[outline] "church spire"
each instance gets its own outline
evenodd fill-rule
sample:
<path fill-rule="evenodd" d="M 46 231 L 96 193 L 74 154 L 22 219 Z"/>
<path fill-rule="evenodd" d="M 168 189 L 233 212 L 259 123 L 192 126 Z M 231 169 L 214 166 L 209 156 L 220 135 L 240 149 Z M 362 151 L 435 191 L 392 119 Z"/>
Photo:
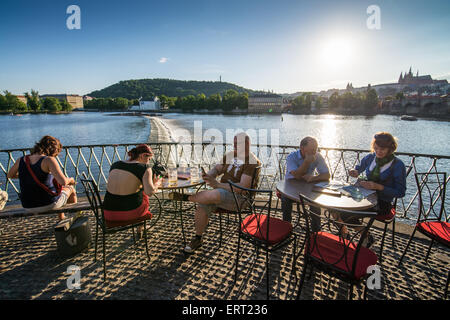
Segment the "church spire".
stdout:
<path fill-rule="evenodd" d="M 412 66 L 410 66 L 409 73 L 410 76 L 412 76 Z"/>
<path fill-rule="evenodd" d="M 403 72 L 401 72 L 398 82 L 399 83 L 401 83 L 403 80 Z"/>

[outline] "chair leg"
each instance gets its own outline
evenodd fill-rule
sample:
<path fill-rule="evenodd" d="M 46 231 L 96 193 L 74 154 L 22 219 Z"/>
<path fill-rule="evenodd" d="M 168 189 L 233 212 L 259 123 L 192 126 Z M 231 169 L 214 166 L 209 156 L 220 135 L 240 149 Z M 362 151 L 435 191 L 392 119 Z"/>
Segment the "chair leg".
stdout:
<path fill-rule="evenodd" d="M 429 255 L 431 251 L 431 249 L 434 243 L 434 239 L 433 241 L 432 239 L 429 247 L 425 258 L 425 261 L 426 263 L 429 257 Z"/>
<path fill-rule="evenodd" d="M 235 275 L 234 280 L 235 284 L 237 281 L 238 268 L 239 260 L 240 243 L 240 233 L 238 236 L 238 242 L 236 258 Z"/>
<path fill-rule="evenodd" d="M 222 214 L 219 213 L 219 230 L 220 234 L 219 243 L 219 248 L 221 248 L 222 242 L 223 227 L 222 226 Z"/>
<path fill-rule="evenodd" d="M 266 250 L 266 277 L 267 281 L 266 282 L 266 299 L 269 300 L 269 285 L 270 281 L 269 279 L 270 275 L 269 266 L 269 252 L 270 251 Z"/>
<path fill-rule="evenodd" d="M 382 256 L 384 244 L 385 238 L 387 231 L 388 224 L 386 222 L 385 224 L 384 230 L 383 234 L 382 239 L 380 246 L 379 259 L 381 263 L 382 260 Z"/>
<path fill-rule="evenodd" d="M 416 231 L 416 229 L 415 227 L 412 233 L 405 249 L 399 261 L 398 267 L 399 266 L 400 266 L 404 257 L 405 256 L 411 242 L 413 238 Z"/>
<path fill-rule="evenodd" d="M 98 242 L 98 225 L 96 222 L 96 230 L 95 245 L 94 261 L 95 263 L 96 261 L 97 252 Z"/>
<path fill-rule="evenodd" d="M 103 233 L 103 261 L 104 277 L 104 281 L 106 281 L 106 251 L 105 249 L 106 235 L 107 234 Z"/>
<path fill-rule="evenodd" d="M 448 294 L 448 290 L 450 279 L 450 272 L 449 270 L 448 275 L 446 283 L 445 291 L 444 295 L 444 299 L 447 299 Z"/>
<path fill-rule="evenodd" d="M 348 300 L 352 300 L 353 296 L 353 289 L 354 285 L 352 284 L 350 284 L 349 289 L 348 296 Z"/>
<path fill-rule="evenodd" d="M 392 246 L 395 250 L 395 216 L 392 222 Z"/>
<path fill-rule="evenodd" d="M 363 299 L 366 300 L 367 300 L 367 285 L 366 283 L 364 288 Z"/>
<path fill-rule="evenodd" d="M 293 244 L 293 254 L 292 252 L 293 258 L 292 269 L 291 274 L 296 272 L 296 259 L 297 261 L 296 252 L 296 248 L 297 238 L 295 237 Z"/>
<path fill-rule="evenodd" d="M 301 276 L 300 281 L 299 287 L 297 295 L 296 300 L 299 300 L 301 293 L 305 278 L 308 265 L 308 259 L 309 258 L 305 257 L 304 264 Z"/>
<path fill-rule="evenodd" d="M 148 246 L 148 241 L 147 232 L 146 223 L 144 220 L 144 232 L 143 230 L 144 235 L 145 245 L 147 257 L 149 262 L 150 262 L 150 258 Z"/>

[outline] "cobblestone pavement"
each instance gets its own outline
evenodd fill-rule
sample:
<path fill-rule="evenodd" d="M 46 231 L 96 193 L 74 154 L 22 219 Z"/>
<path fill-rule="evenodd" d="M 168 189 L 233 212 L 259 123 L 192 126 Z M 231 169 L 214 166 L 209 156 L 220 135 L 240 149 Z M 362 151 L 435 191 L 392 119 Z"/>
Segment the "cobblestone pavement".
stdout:
<path fill-rule="evenodd" d="M 236 225 L 226 224 L 223 244 L 219 247 L 219 221 L 217 215 L 212 217 L 202 246 L 196 254 L 186 256 L 181 250 L 183 243 L 179 219 L 170 214 L 163 214 L 149 233 L 149 245 L 151 261 L 147 259 L 143 240 L 134 245 L 131 230 L 108 236 L 106 247 L 108 280 L 103 282 L 102 248 L 100 240 L 97 262 L 94 262 L 94 246 L 71 258 L 63 258 L 58 255 L 53 229 L 56 222 L 56 216 L 37 216 L 22 218 L 0 219 L 0 299 L 206 299 L 240 299 L 244 300 L 265 299 L 266 285 L 265 254 L 260 253 L 258 259 L 254 259 L 254 247 L 246 242 L 241 253 L 238 281 L 234 284 L 235 259 L 237 244 Z M 434 246 L 427 263 L 424 259 L 430 241 L 414 240 L 401 267 L 396 266 L 410 235 L 397 233 L 395 247 L 392 247 L 389 228 L 382 264 L 381 290 L 368 290 L 368 299 L 442 299 L 449 266 L 450 254 L 444 247 Z M 298 287 L 295 274 L 299 277 L 303 262 L 303 254 L 298 257 L 296 274 L 291 272 L 292 260 L 292 247 L 270 254 L 270 290 L 272 299 L 295 299 Z M 346 299 L 348 285 L 317 270 L 304 284 L 301 299 Z M 80 266 L 81 272 L 81 289 L 67 289 L 67 268 L 72 265 Z M 193 233 L 193 210 L 187 210 L 183 216 L 188 241 Z M 354 288 L 354 299 L 362 299 L 363 285 Z M 95 239 L 95 220 L 92 213 L 86 213 L 89 217 L 93 238 Z M 373 227 L 375 238 L 381 239 L 382 231 Z M 380 240 L 372 247 L 378 253 Z M 303 236 L 299 230 L 300 241 Z"/>

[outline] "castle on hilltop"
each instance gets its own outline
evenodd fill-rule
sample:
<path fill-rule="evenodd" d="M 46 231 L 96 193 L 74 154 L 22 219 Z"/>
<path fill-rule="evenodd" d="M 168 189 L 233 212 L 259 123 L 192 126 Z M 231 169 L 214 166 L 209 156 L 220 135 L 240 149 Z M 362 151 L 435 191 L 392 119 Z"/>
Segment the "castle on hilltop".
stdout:
<path fill-rule="evenodd" d="M 433 80 L 431 76 L 432 75 L 427 75 L 419 76 L 418 70 L 415 77 L 412 72 L 412 68 L 410 66 L 409 72 L 403 74 L 403 72 L 401 73 L 399 78 L 398 80 L 398 84 L 407 85 L 418 86 L 437 85 L 444 84 L 448 84 L 448 80 Z"/>

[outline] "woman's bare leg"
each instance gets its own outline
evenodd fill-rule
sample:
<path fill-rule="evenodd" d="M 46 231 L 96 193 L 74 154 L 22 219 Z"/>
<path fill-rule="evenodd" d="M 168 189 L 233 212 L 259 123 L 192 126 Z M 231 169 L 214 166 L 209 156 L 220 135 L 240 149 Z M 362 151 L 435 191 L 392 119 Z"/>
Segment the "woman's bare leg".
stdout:
<path fill-rule="evenodd" d="M 70 190 L 71 193 L 70 194 L 67 201 L 68 204 L 72 204 L 77 203 L 77 195 L 76 191 L 74 187 L 71 187 Z"/>

